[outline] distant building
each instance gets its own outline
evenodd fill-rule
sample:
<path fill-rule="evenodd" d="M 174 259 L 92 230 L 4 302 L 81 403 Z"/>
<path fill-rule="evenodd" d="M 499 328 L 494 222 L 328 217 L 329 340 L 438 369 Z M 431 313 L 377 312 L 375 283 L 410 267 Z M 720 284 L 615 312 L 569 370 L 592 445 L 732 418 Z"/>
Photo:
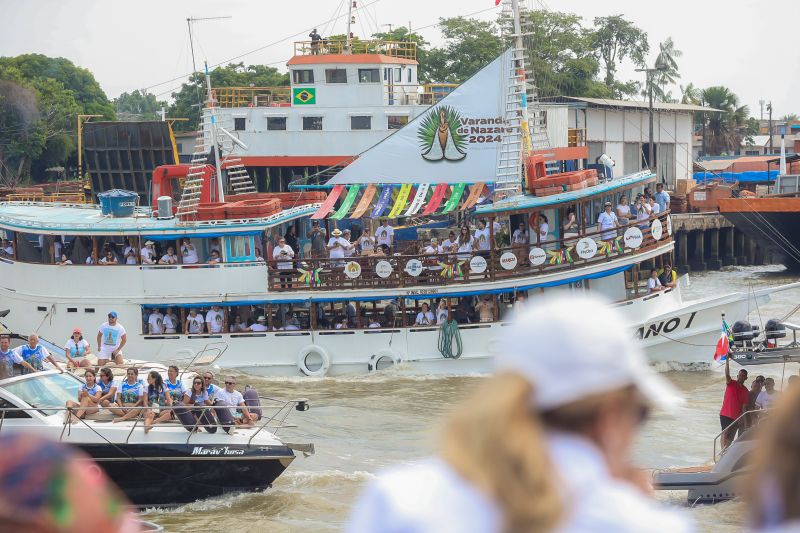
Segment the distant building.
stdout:
<path fill-rule="evenodd" d="M 190 163 L 195 144 L 196 143 L 197 133 L 192 131 L 193 132 L 176 132 L 174 135 L 177 149 L 179 156 L 180 163 L 184 163 L 186 164 Z"/>
<path fill-rule="evenodd" d="M 693 147 L 693 113 L 710 110 L 701 106 L 671 103 L 654 102 L 654 165 L 648 165 L 649 145 L 649 115 L 647 102 L 573 97 L 544 98 L 548 133 L 552 146 L 560 146 L 580 140 L 588 146 L 589 162 L 594 163 L 604 152 L 616 161 L 615 175 L 629 174 L 649 167 L 654 169 L 659 178 L 670 189 L 674 188 L 676 179 L 692 177 Z"/>

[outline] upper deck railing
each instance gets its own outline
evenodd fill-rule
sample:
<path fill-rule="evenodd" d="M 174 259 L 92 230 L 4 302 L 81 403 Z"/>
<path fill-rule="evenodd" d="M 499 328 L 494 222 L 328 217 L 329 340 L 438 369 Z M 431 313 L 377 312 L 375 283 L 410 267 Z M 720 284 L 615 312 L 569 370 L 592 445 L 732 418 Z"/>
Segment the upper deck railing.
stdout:
<path fill-rule="evenodd" d="M 400 59 L 417 60 L 417 43 L 412 41 L 359 40 L 355 39 L 351 41 L 349 52 L 347 42 L 339 39 L 333 40 L 322 39 L 317 41 L 303 41 L 295 42 L 295 56 L 345 54 L 378 54 Z"/>
<path fill-rule="evenodd" d="M 487 251 L 453 252 L 432 255 L 408 253 L 385 256 L 357 256 L 340 259 L 318 258 L 289 261 L 285 260 L 268 261 L 269 273 L 269 290 L 273 292 L 403 288 L 408 287 L 434 287 L 491 282 L 568 271 L 652 252 L 672 242 L 668 211 L 645 221 L 633 221 L 619 229 L 589 231 L 564 238 L 498 248 Z M 635 247 L 626 246 L 624 234 L 630 228 L 640 228 L 641 242 Z M 472 261 L 476 256 L 484 259 L 478 261 L 477 269 L 473 268 Z M 583 251 L 587 247 L 596 246 L 594 254 Z"/>
<path fill-rule="evenodd" d="M 287 86 L 281 86 L 277 87 L 219 87 L 213 89 L 218 107 L 225 108 L 248 107 L 289 107 L 291 104 L 291 87 Z"/>

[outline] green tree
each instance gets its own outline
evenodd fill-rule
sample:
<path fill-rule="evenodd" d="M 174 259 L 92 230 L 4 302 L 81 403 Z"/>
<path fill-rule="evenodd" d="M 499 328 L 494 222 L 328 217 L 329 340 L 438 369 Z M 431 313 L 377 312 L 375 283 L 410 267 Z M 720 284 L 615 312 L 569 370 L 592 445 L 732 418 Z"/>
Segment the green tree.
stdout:
<path fill-rule="evenodd" d="M 441 48 L 433 48 L 429 53 L 426 59 L 427 66 L 425 71 L 428 81 L 436 83 L 461 83 L 471 76 L 502 53 L 504 46 L 503 40 L 499 35 L 497 25 L 492 22 L 483 21 L 461 17 L 441 18 L 439 24 L 440 29 L 446 45 Z"/>
<path fill-rule="evenodd" d="M 787 114 L 780 118 L 781 121 L 790 122 L 796 121 L 800 120 L 800 117 L 795 113 L 789 113 L 791 114 Z"/>
<path fill-rule="evenodd" d="M 212 87 L 273 87 L 289 85 L 289 73 L 281 73 L 276 68 L 263 65 L 252 65 L 246 66 L 242 62 L 214 68 L 210 73 Z M 203 73 L 197 72 L 190 77 L 188 82 L 183 84 L 179 91 L 172 93 L 173 102 L 169 110 L 170 117 L 190 119 L 175 124 L 176 130 L 187 131 L 196 130 L 199 124 L 200 112 L 200 104 L 205 98 L 205 78 Z"/>
<path fill-rule="evenodd" d="M 748 128 L 749 108 L 745 105 L 739 105 L 739 98 L 729 89 L 722 86 L 713 86 L 702 90 L 701 99 L 704 105 L 720 111 L 704 113 L 706 123 L 705 146 L 707 155 L 719 155 L 737 150 L 748 136 Z"/>
<path fill-rule="evenodd" d="M 161 107 L 168 107 L 168 103 L 163 101 L 158 101 L 155 95 L 151 93 L 135 90 L 129 93 L 127 91 L 112 101 L 116 111 L 119 120 L 129 121 L 144 120 L 158 120 L 160 116 Z"/>
<path fill-rule="evenodd" d="M 526 26 L 531 34 L 525 37 L 525 45 L 529 61 L 540 96 L 571 96 L 610 97 L 611 93 L 604 85 L 596 79 L 600 69 L 599 63 L 592 53 L 590 33 L 581 25 L 581 17 L 575 14 L 538 10 L 533 10 L 526 13 Z"/>
<path fill-rule="evenodd" d="M 672 37 L 668 37 L 664 42 L 659 43 L 659 53 L 655 62 L 655 67 L 660 70 L 653 75 L 653 93 L 655 99 L 663 101 L 672 101 L 671 93 L 667 88 L 668 85 L 674 85 L 680 77 L 677 59 L 683 55 L 682 51 L 676 49 Z"/>
<path fill-rule="evenodd" d="M 687 104 L 700 105 L 701 103 L 702 91 L 691 82 L 684 86 L 679 86 L 682 94 L 680 103 Z"/>
<path fill-rule="evenodd" d="M 408 27 L 400 26 L 388 32 L 379 32 L 372 35 L 374 39 L 382 41 L 407 42 L 416 42 L 416 56 L 419 64 L 418 71 L 418 78 L 422 84 L 431 81 L 429 71 L 428 73 L 429 42 L 424 39 L 421 35 L 414 33 L 409 33 Z"/>
<path fill-rule="evenodd" d="M 627 58 L 637 66 L 642 67 L 645 63 L 645 58 L 649 50 L 647 34 L 621 15 L 594 18 L 595 29 L 592 33 L 592 45 L 601 63 L 605 73 L 604 82 L 614 97 L 636 94 L 640 84 L 630 82 L 624 83 L 619 81 L 616 76 L 618 65 Z"/>

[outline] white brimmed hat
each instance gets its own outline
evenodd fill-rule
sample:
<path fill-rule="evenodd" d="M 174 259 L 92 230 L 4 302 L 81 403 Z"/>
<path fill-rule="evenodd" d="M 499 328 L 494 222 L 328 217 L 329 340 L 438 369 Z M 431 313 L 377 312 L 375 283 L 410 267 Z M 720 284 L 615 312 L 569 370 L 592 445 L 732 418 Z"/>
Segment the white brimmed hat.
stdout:
<path fill-rule="evenodd" d="M 342 235 L 342 231 L 337 228 L 333 230 L 332 233 L 333 236 L 337 237 Z"/>
<path fill-rule="evenodd" d="M 266 322 L 266 318 L 264 316 L 260 316 L 257 318 L 257 322 Z"/>
<path fill-rule="evenodd" d="M 527 378 L 534 386 L 533 406 L 540 411 L 547 411 L 595 395 L 613 391 L 633 385 L 637 388 L 645 400 L 654 406 L 668 409 L 676 407 L 684 401 L 681 395 L 667 380 L 660 376 L 647 363 L 631 328 L 619 313 L 602 300 L 585 296 L 562 296 L 537 299 L 529 309 L 518 316 L 508 332 L 505 349 L 496 359 L 497 370 L 515 372 Z"/>

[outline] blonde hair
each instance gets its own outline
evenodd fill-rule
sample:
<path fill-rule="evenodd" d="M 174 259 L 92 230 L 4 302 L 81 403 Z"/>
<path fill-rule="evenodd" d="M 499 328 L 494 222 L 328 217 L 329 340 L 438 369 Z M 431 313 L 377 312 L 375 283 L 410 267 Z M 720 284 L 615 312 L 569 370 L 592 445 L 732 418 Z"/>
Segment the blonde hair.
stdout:
<path fill-rule="evenodd" d="M 756 428 L 759 443 L 751 469 L 752 474 L 747 476 L 743 491 L 748 502 L 752 521 L 755 526 L 772 526 L 800 519 L 800 387 L 793 387 L 784 391 L 777 404 L 775 411 Z"/>
<path fill-rule="evenodd" d="M 441 456 L 461 476 L 496 502 L 501 511 L 505 532 L 538 533 L 552 530 L 563 516 L 563 507 L 545 441 L 542 426 L 537 415 L 531 408 L 532 386 L 525 378 L 516 374 L 501 374 L 487 380 L 451 415 L 441 442 Z"/>

